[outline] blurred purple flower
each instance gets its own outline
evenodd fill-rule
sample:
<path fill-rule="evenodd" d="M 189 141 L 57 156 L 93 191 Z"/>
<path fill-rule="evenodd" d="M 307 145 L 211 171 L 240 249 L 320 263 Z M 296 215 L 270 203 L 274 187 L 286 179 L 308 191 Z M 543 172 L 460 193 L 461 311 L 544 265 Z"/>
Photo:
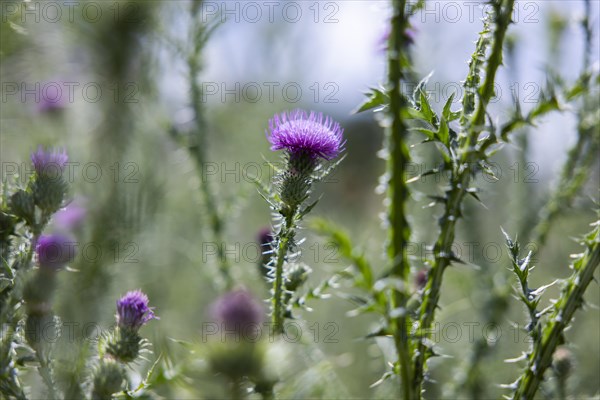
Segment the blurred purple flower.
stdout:
<path fill-rule="evenodd" d="M 59 149 L 45 149 L 40 145 L 37 150 L 31 154 L 31 160 L 35 170 L 38 175 L 48 175 L 51 173 L 58 173 L 62 174 L 65 166 L 68 161 L 68 156 L 65 150 L 61 148 Z"/>
<path fill-rule="evenodd" d="M 72 202 L 64 208 L 58 211 L 54 216 L 54 224 L 60 229 L 69 231 L 78 229 L 82 224 L 87 214 L 87 210 L 82 206 L 74 202 Z"/>
<path fill-rule="evenodd" d="M 37 104 L 37 108 L 38 112 L 43 113 L 54 113 L 63 110 L 66 106 L 66 101 L 65 103 L 66 96 L 63 95 L 61 85 L 57 82 L 50 82 L 43 85 L 39 91 L 39 100 Z"/>
<path fill-rule="evenodd" d="M 75 258 L 75 246 L 76 242 L 71 238 L 65 235 L 59 234 L 52 234 L 50 235 L 42 235 L 38 238 L 35 249 L 36 251 L 37 261 L 40 267 L 47 270 L 56 271 L 60 269 L 70 262 Z"/>
<path fill-rule="evenodd" d="M 147 296 L 141 290 L 127 291 L 127 293 L 117 301 L 117 322 L 119 327 L 127 329 L 137 330 L 148 321 L 152 319 L 159 319 L 154 314 L 151 308 L 148 307 L 149 301 Z"/>
<path fill-rule="evenodd" d="M 306 111 L 297 109 L 290 112 L 285 112 L 280 114 L 276 114 L 269 122 L 269 132 L 267 136 L 273 151 L 284 149 L 288 150 L 292 155 L 299 155 L 304 154 L 313 159 L 319 157 L 330 160 L 336 157 L 343 149 L 343 130 L 340 125 L 329 117 L 324 117 L 322 113 L 317 113 L 312 111 L 308 114 Z"/>
<path fill-rule="evenodd" d="M 381 36 L 377 43 L 377 47 L 379 51 L 384 52 L 388 50 L 388 45 L 391 33 L 391 28 L 390 24 L 387 24 L 384 32 Z M 417 31 L 414 27 L 408 27 L 404 32 L 404 37 L 405 45 L 408 46 L 413 45 L 415 42 Z"/>
<path fill-rule="evenodd" d="M 259 243 L 261 247 L 261 249 L 270 246 L 274 238 L 271 227 L 264 227 L 259 230 L 257 237 Z"/>
<path fill-rule="evenodd" d="M 415 284 L 418 289 L 423 289 L 425 286 L 427 282 L 428 276 L 428 274 L 426 270 L 420 270 L 416 273 L 415 278 Z"/>
<path fill-rule="evenodd" d="M 254 298 L 252 294 L 245 290 L 241 289 L 224 294 L 211 305 L 210 311 L 211 317 L 223 325 L 226 330 L 231 330 L 241 332 L 245 332 L 248 327 L 258 327 L 264 320 L 265 316 L 265 312 L 261 303 Z"/>

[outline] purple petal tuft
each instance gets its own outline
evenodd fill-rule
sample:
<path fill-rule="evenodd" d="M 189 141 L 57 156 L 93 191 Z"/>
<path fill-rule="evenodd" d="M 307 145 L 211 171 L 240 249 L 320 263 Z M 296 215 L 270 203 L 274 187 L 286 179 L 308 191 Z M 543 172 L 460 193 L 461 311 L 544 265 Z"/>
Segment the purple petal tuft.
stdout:
<path fill-rule="evenodd" d="M 312 158 L 320 157 L 325 159 L 330 160 L 338 156 L 343 149 L 344 142 L 342 137 L 343 131 L 339 124 L 329 117 L 312 111 L 309 113 L 303 110 L 292 110 L 294 111 L 277 114 L 269 121 L 269 131 L 267 135 L 269 141 L 272 145 L 270 149 L 274 151 L 283 149 L 287 149 L 292 155 L 307 154 Z"/>

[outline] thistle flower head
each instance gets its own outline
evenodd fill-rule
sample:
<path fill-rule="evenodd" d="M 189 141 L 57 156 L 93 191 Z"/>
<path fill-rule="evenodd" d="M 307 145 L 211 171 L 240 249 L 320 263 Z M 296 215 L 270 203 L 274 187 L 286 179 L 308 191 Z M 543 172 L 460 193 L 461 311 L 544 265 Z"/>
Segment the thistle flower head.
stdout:
<path fill-rule="evenodd" d="M 309 113 L 300 109 L 289 112 L 284 112 L 280 114 L 276 114 L 269 122 L 269 131 L 267 135 L 273 151 L 284 149 L 288 151 L 291 155 L 308 155 L 311 159 L 322 158 L 330 160 L 336 157 L 343 149 L 344 144 L 342 135 L 343 131 L 339 124 L 329 117 L 312 111 Z"/>
<path fill-rule="evenodd" d="M 61 174 L 68 160 L 68 155 L 64 149 L 45 149 L 40 145 L 37 150 L 31 154 L 31 160 L 35 170 L 38 175 L 46 175 L 59 172 Z"/>
<path fill-rule="evenodd" d="M 38 238 L 36 245 L 36 249 L 37 260 L 40 267 L 47 270 L 57 271 L 74 259 L 75 255 L 74 240 L 66 235 L 58 234 L 53 234 L 49 235 L 43 235 Z"/>
<path fill-rule="evenodd" d="M 224 325 L 225 329 L 242 331 L 249 327 L 257 326 L 263 322 L 265 315 L 264 307 L 250 293 L 245 290 L 235 290 L 222 296 L 211 306 L 210 313 L 213 318 Z"/>
<path fill-rule="evenodd" d="M 148 307 L 149 301 L 147 296 L 140 290 L 128 291 L 122 298 L 117 301 L 117 320 L 118 326 L 122 328 L 131 329 L 136 331 L 147 322 L 152 319 L 158 319 L 154 314 L 151 308 Z"/>

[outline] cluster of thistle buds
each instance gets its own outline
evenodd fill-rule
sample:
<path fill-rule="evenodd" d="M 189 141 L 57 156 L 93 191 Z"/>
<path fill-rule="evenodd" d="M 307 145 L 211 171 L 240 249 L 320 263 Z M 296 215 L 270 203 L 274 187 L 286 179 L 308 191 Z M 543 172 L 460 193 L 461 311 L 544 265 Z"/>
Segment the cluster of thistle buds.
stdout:
<path fill-rule="evenodd" d="M 285 167 L 274 177 L 274 192 L 272 196 L 271 206 L 276 215 L 275 228 L 272 235 L 273 239 L 270 247 L 271 257 L 267 265 L 269 269 L 268 276 L 273 283 L 272 304 L 272 315 L 275 332 L 283 333 L 283 320 L 291 315 L 287 305 L 294 291 L 306 281 L 310 268 L 300 265 L 292 270 L 291 255 L 296 254 L 299 241 L 296 237 L 297 224 L 317 203 L 302 206 L 309 198 L 314 182 L 323 178 L 338 164 L 335 162 L 327 165 L 341 154 L 344 145 L 343 130 L 339 124 L 329 117 L 324 117 L 321 113 L 294 110 L 275 115 L 269 122 L 267 136 L 273 151 L 284 150 Z"/>
<path fill-rule="evenodd" d="M 147 341 L 139 335 L 139 329 L 150 320 L 158 319 L 149 305 L 148 297 L 140 290 L 135 290 L 127 293 L 117 301 L 116 327 L 99 341 L 99 363 L 94 372 L 92 398 L 96 399 L 110 398 L 112 394 L 122 391 L 127 381 L 125 366 L 136 360 L 147 346 Z"/>
<path fill-rule="evenodd" d="M 68 160 L 68 156 L 64 150 L 47 150 L 40 146 L 31 156 L 35 172 L 31 178 L 26 189 L 19 189 L 10 197 L 10 210 L 18 218 L 25 222 L 32 232 L 30 254 L 35 256 L 35 263 L 38 267 L 27 280 L 23 292 L 23 298 L 25 302 L 27 314 L 25 336 L 31 347 L 38 353 L 38 357 L 42 357 L 46 350 L 42 333 L 48 334 L 50 329 L 55 326 L 51 303 L 56 282 L 56 274 L 71 262 L 75 257 L 75 240 L 66 234 L 56 234 L 40 235 L 53 213 L 63 206 L 68 190 L 68 185 L 62 175 L 65 166 Z"/>
<path fill-rule="evenodd" d="M 64 202 L 68 191 L 68 184 L 63 175 L 64 169 L 69 158 L 64 149 L 47 150 L 40 146 L 31 156 L 35 172 L 32 176 L 25 190 L 18 190 L 12 195 L 10 200 L 11 210 L 14 215 L 24 220 L 33 230 L 38 235 L 54 213 L 64 206 Z"/>

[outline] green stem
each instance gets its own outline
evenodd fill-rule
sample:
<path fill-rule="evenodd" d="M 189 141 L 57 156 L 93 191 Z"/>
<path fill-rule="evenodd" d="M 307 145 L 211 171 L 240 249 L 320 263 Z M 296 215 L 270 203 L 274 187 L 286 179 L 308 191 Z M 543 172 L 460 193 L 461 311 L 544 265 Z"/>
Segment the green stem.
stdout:
<path fill-rule="evenodd" d="M 48 390 L 48 399 L 52 400 L 57 398 L 56 393 L 54 389 L 55 384 L 54 383 L 52 375 L 52 370 L 50 366 L 50 362 L 46 358 L 40 351 L 36 350 L 36 357 L 41 366 L 37 367 L 41 377 Z"/>
<path fill-rule="evenodd" d="M 487 61 L 487 65 L 484 82 L 479 92 L 479 101 L 472 122 L 472 128 L 469 142 L 474 144 L 480 131 L 479 128 L 485 121 L 485 117 L 488 104 L 494 94 L 494 85 L 497 71 L 502 62 L 503 45 L 506 33 L 511 20 L 515 0 L 497 0 L 493 3 L 495 8 L 495 19 L 496 27 L 494 31 L 494 38 L 491 53 Z"/>
<path fill-rule="evenodd" d="M 408 148 L 406 141 L 408 132 L 403 114 L 406 107 L 405 101 L 401 92 L 401 85 L 403 77 L 403 66 L 406 56 L 405 32 L 408 26 L 408 18 L 405 14 L 406 0 L 393 0 L 394 13 L 391 22 L 392 28 L 388 59 L 389 77 L 390 116 L 392 120 L 388 135 L 388 144 L 390 155 L 388 166 L 389 181 L 388 186 L 388 196 L 391 200 L 389 208 L 390 236 L 388 251 L 392 262 L 392 274 L 406 284 L 410 268 L 406 251 L 410 238 L 410 227 L 406 218 L 405 206 L 410 196 L 405 179 L 405 168 L 410 160 Z M 398 317 L 390 317 L 395 346 L 397 351 L 400 370 L 400 384 L 404 399 L 409 400 L 417 398 L 412 385 L 412 353 L 408 338 L 409 324 L 407 312 L 400 312 Z M 393 289 L 390 307 L 393 310 L 405 309 L 407 298 L 404 290 Z"/>
<path fill-rule="evenodd" d="M 290 213 L 285 219 L 284 225 L 281 232 L 278 236 L 278 245 L 275 264 L 275 276 L 273 282 L 272 313 L 272 321 L 273 329 L 275 334 L 284 334 L 284 328 L 285 314 L 284 293 L 283 270 L 285 258 L 287 254 L 291 237 L 293 233 L 293 224 L 295 211 Z"/>
<path fill-rule="evenodd" d="M 586 118 L 597 109 L 597 100 L 588 93 L 584 97 L 582 106 L 578 113 L 578 136 L 577 143 L 569 150 L 566 161 L 563 167 L 558 185 L 554 192 L 542 211 L 540 219 L 534 228 L 534 242 L 540 247 L 544 246 L 553 223 L 565 208 L 571 205 L 572 201 L 586 182 L 591 170 L 591 165 L 595 162 L 600 145 L 597 133 L 598 129 L 597 124 L 590 124 L 585 122 Z M 582 25 L 585 36 L 585 45 L 583 67 L 580 80 L 582 85 L 589 87 L 591 78 L 588 74 L 590 53 L 592 49 L 592 29 L 589 18 L 590 10 L 590 2 L 586 1 L 586 13 Z"/>
<path fill-rule="evenodd" d="M 560 400 L 565 400 L 567 399 L 566 392 L 566 384 L 567 380 L 566 377 L 561 377 L 556 379 L 556 383 L 557 397 Z"/>
<path fill-rule="evenodd" d="M 596 230 L 595 237 L 582 258 L 575 262 L 579 267 L 569 280 L 555 307 L 549 322 L 543 330 L 541 339 L 530 354 L 527 366 L 518 383 L 513 399 L 532 399 L 543 380 L 544 373 L 550 366 L 552 362 L 552 356 L 561 341 L 563 333 L 571 321 L 575 312 L 582 304 L 584 294 L 589 284 L 593 279 L 595 270 L 600 262 L 600 241 L 598 227 Z"/>
<path fill-rule="evenodd" d="M 188 59 L 189 76 L 191 91 L 191 98 L 194 112 L 196 127 L 194 136 L 188 148 L 196 163 L 197 170 L 201 172 L 205 166 L 207 143 L 206 137 L 207 127 L 204 116 L 204 108 L 202 98 L 202 89 L 198 79 L 202 68 L 200 59 L 207 37 L 205 26 L 197 20 L 201 9 L 199 1 L 194 1 L 191 12 L 195 22 L 194 45 L 192 53 Z M 209 217 L 209 225 L 212 231 L 213 237 L 217 244 L 218 269 L 222 277 L 225 291 L 231 289 L 234 283 L 230 273 L 230 267 L 225 250 L 224 231 L 224 221 L 217 205 L 216 198 L 211 185 L 207 179 L 201 179 L 200 186 L 205 207 Z"/>
<path fill-rule="evenodd" d="M 444 214 L 440 220 L 440 233 L 434 247 L 434 262 L 429 273 L 419 314 L 419 327 L 421 336 L 428 337 L 439 300 L 443 274 L 446 268 L 450 264 L 457 220 L 461 215 L 461 203 L 471 182 L 471 172 L 469 166 L 480 160 L 480 154 L 474 147 L 485 120 L 487 106 L 494 93 L 494 86 L 496 73 L 502 61 L 502 47 L 506 32 L 511 21 L 511 17 L 514 5 L 514 0 L 498 0 L 493 3 L 495 11 L 495 19 L 494 40 L 491 52 L 487 60 L 484 82 L 479 89 L 479 96 L 476 110 L 468 127 L 468 131 L 463 144 L 460 162 L 452 171 L 449 189 L 446 194 Z M 425 364 L 430 355 L 430 351 L 424 341 L 420 341 L 415 355 L 414 390 L 420 399 L 422 382 L 424 378 Z M 490 137 L 487 141 L 496 140 Z"/>

